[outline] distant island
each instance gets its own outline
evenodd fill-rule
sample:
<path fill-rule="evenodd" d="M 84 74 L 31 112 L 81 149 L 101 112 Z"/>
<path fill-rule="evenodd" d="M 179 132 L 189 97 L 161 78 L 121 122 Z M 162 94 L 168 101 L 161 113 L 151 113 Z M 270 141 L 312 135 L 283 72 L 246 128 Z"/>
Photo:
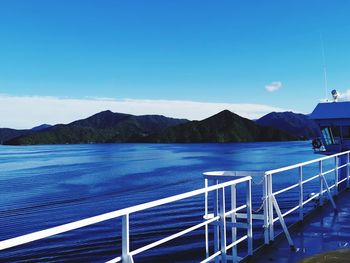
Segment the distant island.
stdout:
<path fill-rule="evenodd" d="M 58 124 L 53 126 L 44 124 L 29 130 L 18 130 L 6 128 L 0 128 L 0 142 L 7 145 L 65 144 L 108 143 L 217 143 L 244 142 L 275 141 L 305 140 L 318 136 L 318 129 L 316 124 L 305 115 L 291 112 L 275 113 L 270 113 L 255 121 L 249 120 L 227 110 L 222 111 L 210 117 L 200 121 L 193 121 L 171 118 L 159 115 L 146 115 L 138 116 L 121 113 L 114 113 L 108 110 L 96 114 L 85 119 L 75 121 L 68 124 Z"/>

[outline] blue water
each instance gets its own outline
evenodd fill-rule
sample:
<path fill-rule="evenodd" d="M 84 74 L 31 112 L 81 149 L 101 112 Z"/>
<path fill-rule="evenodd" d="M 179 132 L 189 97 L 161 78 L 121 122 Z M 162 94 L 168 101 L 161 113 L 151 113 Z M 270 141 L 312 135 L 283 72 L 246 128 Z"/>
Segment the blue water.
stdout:
<path fill-rule="evenodd" d="M 63 145 L 0 147 L 0 240 L 25 234 L 107 212 L 200 188 L 204 185 L 202 177 L 203 171 L 220 170 L 268 170 L 316 158 L 311 149 L 310 142 L 275 142 L 270 143 L 204 144 L 141 144 Z M 5 261 L 60 262 L 102 262 L 120 254 L 120 220 L 109 221 L 15 248 L 0 253 L 0 259 Z M 203 212 L 203 200 L 198 198 L 172 205 L 166 212 L 159 208 L 131 217 L 131 233 L 132 249 L 172 233 L 182 226 L 198 222 Z M 179 252 L 194 240 L 194 249 L 201 251 L 203 244 L 202 240 L 203 231 L 191 235 L 171 245 L 172 249 L 165 247 L 154 249 L 154 255 L 160 255 L 171 251 Z M 276 180 L 276 185 L 285 185 L 297 181 L 297 176 L 281 176 L 281 180 Z M 260 185 L 254 185 L 254 207 L 260 206 Z M 288 208 L 291 194 L 280 198 L 281 203 Z M 182 261 L 180 256 L 166 262 Z M 184 258 L 191 257 L 184 252 Z M 140 261 L 148 261 L 141 257 Z"/>

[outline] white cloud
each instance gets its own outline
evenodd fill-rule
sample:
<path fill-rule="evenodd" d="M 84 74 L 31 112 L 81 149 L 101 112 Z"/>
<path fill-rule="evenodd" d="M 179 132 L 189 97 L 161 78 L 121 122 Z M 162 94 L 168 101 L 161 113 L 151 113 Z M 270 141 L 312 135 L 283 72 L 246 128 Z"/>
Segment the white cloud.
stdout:
<path fill-rule="evenodd" d="M 282 87 L 282 82 L 278 81 L 274 81 L 276 82 L 273 82 L 265 86 L 265 89 L 269 92 L 274 92 L 278 90 Z"/>
<path fill-rule="evenodd" d="M 116 112 L 128 113 L 137 115 L 152 114 L 159 114 L 176 118 L 186 118 L 192 120 L 198 120 L 203 119 L 217 113 L 222 110 L 227 109 L 237 114 L 250 119 L 256 119 L 272 111 L 283 111 L 287 110 L 266 105 L 256 104 L 211 103 L 207 102 L 203 102 L 172 100 L 153 100 L 123 99 L 119 100 L 111 98 L 78 99 L 36 96 L 13 96 L 0 94 L 0 127 L 21 128 L 28 128 L 45 123 L 52 124 L 63 123 L 67 123 L 84 118 L 104 110 L 109 110 Z"/>

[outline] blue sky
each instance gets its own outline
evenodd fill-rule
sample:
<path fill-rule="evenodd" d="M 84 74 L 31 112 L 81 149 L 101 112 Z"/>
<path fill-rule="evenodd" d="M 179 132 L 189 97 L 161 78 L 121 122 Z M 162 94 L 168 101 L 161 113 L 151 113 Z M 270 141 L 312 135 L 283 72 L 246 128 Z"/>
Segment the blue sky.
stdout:
<path fill-rule="evenodd" d="M 52 115 L 57 114 L 51 99 L 76 101 L 97 100 L 106 102 L 96 109 L 112 107 L 107 101 L 168 101 L 180 101 L 227 105 L 265 105 L 277 110 L 291 110 L 308 114 L 325 95 L 320 34 L 322 34 L 325 49 L 329 90 L 334 88 L 345 93 L 350 86 L 350 1 L 194 1 L 190 0 L 158 1 L 147 0 L 141 1 L 90 1 L 2 0 L 0 4 L 0 102 L 22 99 L 49 98 L 47 104 L 43 103 L 34 110 L 52 110 Z M 45 121 L 56 122 L 65 121 L 58 118 L 40 120 L 40 116 L 33 113 L 33 123 Z M 182 116 L 167 109 L 166 113 L 178 117 L 197 118 L 188 112 L 188 116 Z M 266 86 L 275 82 L 278 87 L 274 92 L 267 91 Z M 130 113 L 139 113 L 145 108 L 134 106 Z M 16 105 L 16 111 L 28 111 L 24 105 Z M 161 109 L 147 110 L 145 113 L 164 113 Z M 79 116 L 66 112 L 67 121 Z M 12 125 L 4 120 L 0 126 Z M 89 113 L 81 109 L 81 117 Z M 19 119 L 14 126 L 23 126 Z M 34 106 L 28 106 L 32 111 Z"/>

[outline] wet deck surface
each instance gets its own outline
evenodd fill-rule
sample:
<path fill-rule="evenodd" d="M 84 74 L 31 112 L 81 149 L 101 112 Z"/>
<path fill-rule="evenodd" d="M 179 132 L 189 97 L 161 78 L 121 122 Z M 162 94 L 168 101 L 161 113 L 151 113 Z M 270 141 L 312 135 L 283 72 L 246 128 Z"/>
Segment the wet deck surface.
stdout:
<path fill-rule="evenodd" d="M 317 254 L 340 249 L 350 248 L 350 191 L 346 191 L 341 193 L 335 201 L 338 209 L 338 213 L 334 213 L 334 211 L 330 204 L 327 203 L 324 207 L 319 209 L 305 220 L 304 223 L 299 225 L 291 231 L 291 234 L 296 250 L 292 251 L 284 235 L 282 238 L 266 248 L 249 260 L 249 262 L 277 262 L 281 263 L 290 262 L 297 262 L 301 260 Z M 337 261 L 329 261 L 313 261 L 316 262 L 339 262 Z M 350 261 L 350 254 L 349 256 L 349 263 Z"/>

